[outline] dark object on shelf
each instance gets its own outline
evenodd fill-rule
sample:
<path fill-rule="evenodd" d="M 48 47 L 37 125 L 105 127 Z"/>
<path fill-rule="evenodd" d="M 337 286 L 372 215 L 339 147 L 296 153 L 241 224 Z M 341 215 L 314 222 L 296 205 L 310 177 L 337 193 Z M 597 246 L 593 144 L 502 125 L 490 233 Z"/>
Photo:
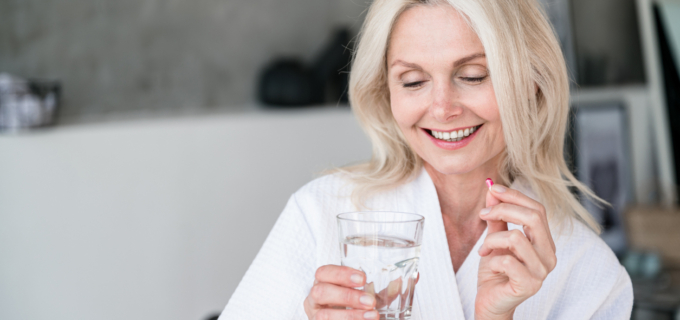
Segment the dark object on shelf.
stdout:
<path fill-rule="evenodd" d="M 46 126 L 54 124 L 60 97 L 61 87 L 59 83 L 53 81 L 27 80 L 16 78 L 6 74 L 0 74 L 0 131 L 16 131 L 24 129 L 40 127 Z"/>
<path fill-rule="evenodd" d="M 347 102 L 348 98 L 347 94 L 349 74 L 349 67 L 351 60 L 351 51 L 348 47 L 350 42 L 350 32 L 346 29 L 341 29 L 335 33 L 329 44 L 318 55 L 312 65 L 312 69 L 315 74 L 316 79 L 324 88 L 327 102 Z"/>
<path fill-rule="evenodd" d="M 285 106 L 283 107 L 316 105 L 328 102 L 347 102 L 348 74 L 349 65 L 351 60 L 351 51 L 348 47 L 350 40 L 349 30 L 343 29 L 336 32 L 330 42 L 317 56 L 308 67 L 300 60 L 289 58 L 281 58 L 277 59 L 264 68 L 259 80 L 258 93 L 258 98 L 262 103 L 272 106 Z"/>
<path fill-rule="evenodd" d="M 663 262 L 659 253 L 653 252 L 649 252 L 630 250 L 623 256 L 621 263 L 626 269 L 630 277 L 634 279 L 646 279 L 646 280 L 658 278 L 661 273 Z"/>
<path fill-rule="evenodd" d="M 218 319 L 220 315 L 220 313 L 216 313 L 211 315 L 204 319 L 207 320 L 218 320 Z"/>
<path fill-rule="evenodd" d="M 299 61 L 291 59 L 282 59 L 274 62 L 266 68 L 261 78 L 259 88 L 259 97 L 260 101 L 268 105 L 291 106 L 301 106 L 321 103 L 323 96 L 318 83 L 314 78 L 313 74 Z"/>

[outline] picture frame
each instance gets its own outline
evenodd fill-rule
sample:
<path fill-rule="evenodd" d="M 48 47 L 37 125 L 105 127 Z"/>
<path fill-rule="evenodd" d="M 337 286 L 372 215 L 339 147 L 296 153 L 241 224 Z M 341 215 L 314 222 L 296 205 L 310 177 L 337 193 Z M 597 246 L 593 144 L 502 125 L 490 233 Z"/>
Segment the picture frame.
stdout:
<path fill-rule="evenodd" d="M 581 203 L 602 227 L 601 237 L 612 249 L 619 256 L 624 254 L 628 248 L 625 224 L 623 216 L 626 209 L 633 201 L 633 188 L 630 159 L 629 128 L 625 106 L 619 102 L 595 102 L 580 104 L 578 108 L 572 108 L 572 115 L 570 128 L 571 142 L 566 145 L 571 147 L 570 153 L 571 164 L 577 178 L 599 197 L 606 201 L 609 205 L 602 204 L 582 193 L 578 193 Z"/>

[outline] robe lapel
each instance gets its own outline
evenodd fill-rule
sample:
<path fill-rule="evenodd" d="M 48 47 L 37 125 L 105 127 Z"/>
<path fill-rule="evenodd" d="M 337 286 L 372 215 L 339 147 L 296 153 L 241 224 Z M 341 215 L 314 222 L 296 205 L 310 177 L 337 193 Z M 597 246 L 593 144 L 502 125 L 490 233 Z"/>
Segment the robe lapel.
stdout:
<path fill-rule="evenodd" d="M 412 192 L 416 212 L 425 217 L 421 255 L 419 266 L 420 280 L 416 287 L 413 314 L 413 319 L 427 320 L 434 319 L 461 320 L 465 319 L 457 285 L 456 277 L 453 271 L 450 255 L 436 190 L 427 172 L 423 169 L 418 178 L 412 183 L 413 187 Z"/>
<path fill-rule="evenodd" d="M 456 278 L 458 286 L 458 292 L 461 293 L 461 303 L 465 317 L 465 319 L 474 319 L 474 311 L 477 289 L 478 271 L 481 258 L 478 253 L 478 252 L 486 237 L 488 229 L 485 229 L 483 233 L 478 240 L 468 255 L 456 274 Z"/>

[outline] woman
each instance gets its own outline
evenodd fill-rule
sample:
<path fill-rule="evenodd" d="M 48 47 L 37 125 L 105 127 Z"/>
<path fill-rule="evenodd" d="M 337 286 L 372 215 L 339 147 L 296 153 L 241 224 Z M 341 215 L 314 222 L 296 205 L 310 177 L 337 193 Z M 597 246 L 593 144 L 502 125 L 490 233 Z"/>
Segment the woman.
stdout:
<path fill-rule="evenodd" d="M 369 9 L 353 63 L 350 84 L 350 100 L 355 113 L 374 144 L 373 157 L 368 163 L 317 179 L 299 190 L 291 198 L 264 245 L 222 314 L 222 319 L 377 319 L 374 296 L 352 289 L 365 284 L 365 276 L 357 270 L 339 266 L 339 255 L 335 214 L 363 208 L 421 213 L 426 219 L 412 319 L 629 319 L 632 306 L 631 280 L 610 249 L 597 237 L 598 226 L 568 190 L 570 186 L 592 195 L 567 169 L 562 152 L 568 109 L 569 90 L 565 63 L 555 36 L 535 0 L 376 0 Z M 487 190 L 485 178 L 490 177 L 498 183 Z"/>

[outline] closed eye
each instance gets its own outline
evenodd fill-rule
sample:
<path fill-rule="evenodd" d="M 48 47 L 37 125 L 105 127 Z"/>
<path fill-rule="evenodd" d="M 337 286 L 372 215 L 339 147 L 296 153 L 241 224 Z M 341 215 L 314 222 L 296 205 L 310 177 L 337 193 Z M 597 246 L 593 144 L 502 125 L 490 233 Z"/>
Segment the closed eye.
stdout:
<path fill-rule="evenodd" d="M 482 77 L 461 77 L 460 79 L 464 80 L 462 81 L 477 83 L 481 82 L 486 79 L 486 76 Z"/>
<path fill-rule="evenodd" d="M 417 82 L 404 83 L 403 86 L 403 87 L 412 88 L 420 86 L 425 81 L 419 81 Z"/>

